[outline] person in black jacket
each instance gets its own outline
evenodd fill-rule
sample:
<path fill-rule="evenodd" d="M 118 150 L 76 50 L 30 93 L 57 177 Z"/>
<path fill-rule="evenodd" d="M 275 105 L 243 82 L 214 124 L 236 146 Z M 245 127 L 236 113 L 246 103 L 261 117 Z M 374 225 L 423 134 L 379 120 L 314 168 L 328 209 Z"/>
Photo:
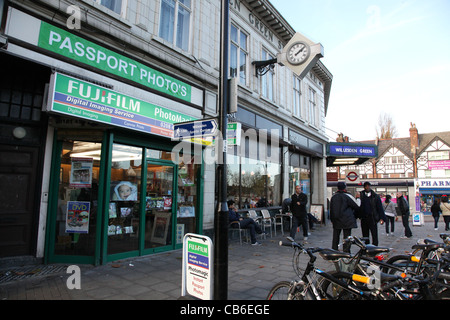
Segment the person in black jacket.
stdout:
<path fill-rule="evenodd" d="M 360 192 L 361 205 L 360 208 L 360 214 L 362 234 L 363 236 L 368 238 L 370 233 L 372 234 L 372 244 L 376 246 L 378 245 L 378 221 L 382 224 L 386 221 L 386 217 L 383 209 L 381 200 L 378 194 L 376 194 L 371 188 L 371 184 L 368 182 L 364 182 L 364 190 Z"/>
<path fill-rule="evenodd" d="M 356 200 L 351 194 L 346 191 L 346 184 L 343 182 L 338 182 L 338 192 L 331 198 L 330 205 L 330 219 L 333 225 L 333 232 L 332 249 L 338 250 L 338 248 L 341 231 L 343 231 L 343 235 L 344 239 L 348 238 L 351 234 L 351 229 L 357 228 L 356 217 L 356 212 L 359 210 L 360 204 L 359 194 Z M 342 249 L 346 252 L 350 252 L 351 243 L 346 243 Z"/>
<path fill-rule="evenodd" d="M 294 241 L 297 229 L 300 225 L 302 226 L 304 239 L 306 241 L 308 238 L 308 223 L 307 218 L 306 205 L 308 201 L 307 195 L 302 192 L 301 185 L 296 185 L 295 189 L 295 193 L 291 196 L 291 202 L 290 206 L 293 217 L 292 222 L 292 228 L 290 232 L 290 237 L 287 238 L 291 241 Z"/>
<path fill-rule="evenodd" d="M 397 192 L 397 206 L 402 217 L 402 222 L 405 229 L 405 234 L 400 238 L 411 238 L 412 236 L 412 232 L 409 226 L 409 220 L 410 212 L 409 205 L 407 201 L 404 197 L 402 192 Z"/>

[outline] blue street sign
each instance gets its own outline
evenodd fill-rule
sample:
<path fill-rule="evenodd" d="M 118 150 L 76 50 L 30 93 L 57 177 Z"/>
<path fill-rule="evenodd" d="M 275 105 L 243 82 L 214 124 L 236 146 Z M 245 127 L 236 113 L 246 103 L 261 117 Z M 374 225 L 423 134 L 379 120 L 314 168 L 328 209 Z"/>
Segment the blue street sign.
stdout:
<path fill-rule="evenodd" d="M 174 124 L 174 139 L 191 138 L 203 137 L 216 135 L 218 126 L 216 119 L 208 119 L 204 120 L 200 120 L 189 122 Z"/>

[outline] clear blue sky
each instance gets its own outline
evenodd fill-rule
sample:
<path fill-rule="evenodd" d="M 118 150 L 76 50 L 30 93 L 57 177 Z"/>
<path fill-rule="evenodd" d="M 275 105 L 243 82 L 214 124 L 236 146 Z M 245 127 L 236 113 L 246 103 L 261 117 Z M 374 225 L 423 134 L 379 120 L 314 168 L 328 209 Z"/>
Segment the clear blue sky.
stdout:
<path fill-rule="evenodd" d="M 294 29 L 324 46 L 325 56 L 322 61 L 334 76 L 326 125 L 332 131 L 342 132 L 356 142 L 375 138 L 379 113 L 387 113 L 392 117 L 398 132 L 398 137 L 409 137 L 410 122 L 415 123 L 420 133 L 450 131 L 450 0 L 269 0 Z M 333 141 L 337 135 L 331 131 L 326 132 Z"/>

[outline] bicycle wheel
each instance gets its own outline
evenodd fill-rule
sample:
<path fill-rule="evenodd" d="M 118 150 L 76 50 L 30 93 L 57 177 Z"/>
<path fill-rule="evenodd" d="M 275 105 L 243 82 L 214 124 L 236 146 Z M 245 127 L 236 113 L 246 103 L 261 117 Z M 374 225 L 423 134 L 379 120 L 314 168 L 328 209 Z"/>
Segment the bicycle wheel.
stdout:
<path fill-rule="evenodd" d="M 383 272 L 391 274 L 401 274 L 402 272 L 396 269 L 397 268 L 399 268 L 404 271 L 408 271 L 414 273 L 416 273 L 418 265 L 418 263 L 416 262 L 411 261 L 411 256 L 407 255 L 398 255 L 389 259 L 386 263 L 389 265 L 393 265 L 396 268 L 394 268 L 384 267 Z"/>
<path fill-rule="evenodd" d="M 324 296 L 329 300 L 357 300 L 362 299 L 362 297 L 348 291 L 344 289 L 340 286 L 332 282 L 327 279 L 323 278 L 321 281 L 320 288 Z M 330 271 L 328 273 L 337 279 L 348 283 L 350 279 L 341 277 L 337 271 Z"/>
<path fill-rule="evenodd" d="M 302 285 L 297 284 L 296 288 L 293 288 L 293 284 L 287 281 L 283 281 L 278 283 L 270 290 L 270 291 L 266 299 L 267 300 L 303 300 L 303 298 L 300 294 L 300 290 L 297 289 L 297 287 Z"/>

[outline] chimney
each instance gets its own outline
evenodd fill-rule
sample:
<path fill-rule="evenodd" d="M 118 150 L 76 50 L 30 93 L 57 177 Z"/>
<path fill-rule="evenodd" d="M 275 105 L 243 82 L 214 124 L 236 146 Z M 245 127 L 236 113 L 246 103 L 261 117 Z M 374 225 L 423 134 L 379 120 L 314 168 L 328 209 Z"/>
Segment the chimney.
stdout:
<path fill-rule="evenodd" d="M 418 131 L 415 124 L 411 123 L 410 134 L 410 139 L 411 151 L 414 155 L 418 151 L 419 145 L 419 140 Z"/>

